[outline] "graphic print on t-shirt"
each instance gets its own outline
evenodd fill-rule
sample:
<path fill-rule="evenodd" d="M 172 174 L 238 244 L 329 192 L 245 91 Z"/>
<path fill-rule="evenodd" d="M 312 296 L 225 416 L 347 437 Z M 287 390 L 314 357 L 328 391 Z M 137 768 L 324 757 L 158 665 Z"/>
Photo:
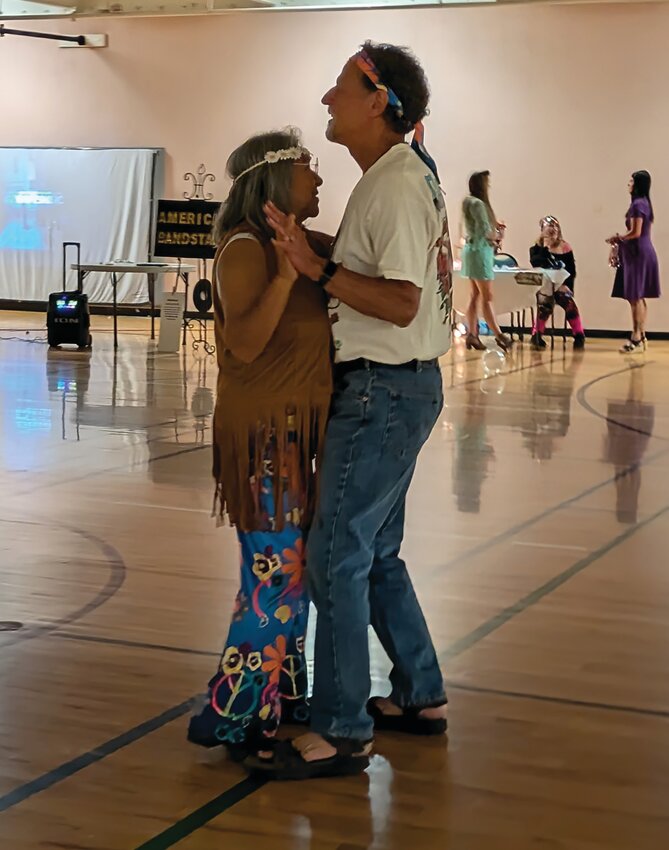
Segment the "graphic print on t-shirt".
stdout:
<path fill-rule="evenodd" d="M 442 232 L 434 247 L 438 249 L 437 254 L 437 267 L 436 271 L 439 300 L 439 306 L 443 325 L 448 322 L 452 314 L 452 290 L 453 260 L 446 208 L 441 189 L 433 174 L 425 174 L 425 179 L 431 192 L 434 204 L 442 219 Z"/>
<path fill-rule="evenodd" d="M 340 299 L 332 297 L 330 297 L 328 303 L 329 318 L 331 326 L 334 326 L 339 320 L 339 315 L 336 311 L 341 303 Z M 334 349 L 338 351 L 341 346 L 341 341 L 334 334 L 333 339 Z"/>

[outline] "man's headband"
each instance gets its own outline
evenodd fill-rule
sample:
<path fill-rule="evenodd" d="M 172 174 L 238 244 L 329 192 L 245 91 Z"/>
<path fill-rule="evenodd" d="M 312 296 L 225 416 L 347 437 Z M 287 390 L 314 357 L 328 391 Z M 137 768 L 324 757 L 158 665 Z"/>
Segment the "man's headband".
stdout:
<path fill-rule="evenodd" d="M 378 90 L 386 93 L 388 98 L 388 104 L 395 112 L 398 118 L 404 118 L 404 107 L 400 98 L 390 86 L 384 82 L 378 69 L 367 51 L 363 47 L 352 59 L 356 65 Z M 414 125 L 414 134 L 411 147 L 433 173 L 439 182 L 439 178 L 436 163 L 424 147 L 424 126 L 421 120 Z"/>

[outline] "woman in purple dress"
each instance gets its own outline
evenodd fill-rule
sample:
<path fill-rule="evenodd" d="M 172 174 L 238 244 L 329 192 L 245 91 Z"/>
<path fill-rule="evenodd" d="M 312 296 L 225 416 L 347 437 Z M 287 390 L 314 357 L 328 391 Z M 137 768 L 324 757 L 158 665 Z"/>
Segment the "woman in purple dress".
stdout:
<path fill-rule="evenodd" d="M 615 235 L 606 241 L 618 247 L 619 264 L 611 297 L 622 298 L 630 303 L 633 325 L 632 337 L 621 349 L 621 353 L 629 353 L 645 350 L 646 344 L 645 330 L 647 311 L 646 299 L 660 297 L 659 267 L 656 252 L 651 240 L 651 229 L 654 218 L 653 208 L 650 197 L 651 177 L 645 170 L 634 172 L 628 185 L 632 200 L 626 215 L 626 225 L 628 232 Z"/>

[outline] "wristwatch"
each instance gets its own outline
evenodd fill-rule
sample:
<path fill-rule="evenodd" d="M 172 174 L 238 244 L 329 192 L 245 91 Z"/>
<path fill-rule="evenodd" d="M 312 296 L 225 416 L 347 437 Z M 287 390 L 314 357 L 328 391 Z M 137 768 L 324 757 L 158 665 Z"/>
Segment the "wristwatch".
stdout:
<path fill-rule="evenodd" d="M 325 288 L 339 268 L 338 264 L 331 259 L 326 264 L 321 275 L 317 281 L 317 283 L 321 288 Z"/>

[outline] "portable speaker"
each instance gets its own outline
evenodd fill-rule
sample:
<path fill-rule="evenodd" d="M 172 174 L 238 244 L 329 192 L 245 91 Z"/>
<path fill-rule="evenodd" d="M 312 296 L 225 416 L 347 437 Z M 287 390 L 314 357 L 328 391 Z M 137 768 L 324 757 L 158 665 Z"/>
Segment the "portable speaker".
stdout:
<path fill-rule="evenodd" d="M 68 246 L 74 246 L 77 250 L 77 265 L 80 265 L 80 243 L 73 243 L 65 242 L 63 246 L 63 292 L 50 293 L 47 312 L 47 337 L 49 346 L 54 347 L 62 345 L 75 345 L 81 349 L 90 348 L 92 344 L 92 338 L 90 332 L 90 314 L 88 302 L 88 296 L 83 293 L 83 288 L 81 272 L 77 273 L 77 290 L 73 292 L 66 292 L 66 254 Z"/>
<path fill-rule="evenodd" d="M 47 332 L 48 344 L 52 347 L 68 344 L 77 346 L 81 349 L 90 347 L 92 343 L 90 332 L 90 316 L 87 295 L 77 292 L 72 292 L 50 293 L 47 314 Z"/>

